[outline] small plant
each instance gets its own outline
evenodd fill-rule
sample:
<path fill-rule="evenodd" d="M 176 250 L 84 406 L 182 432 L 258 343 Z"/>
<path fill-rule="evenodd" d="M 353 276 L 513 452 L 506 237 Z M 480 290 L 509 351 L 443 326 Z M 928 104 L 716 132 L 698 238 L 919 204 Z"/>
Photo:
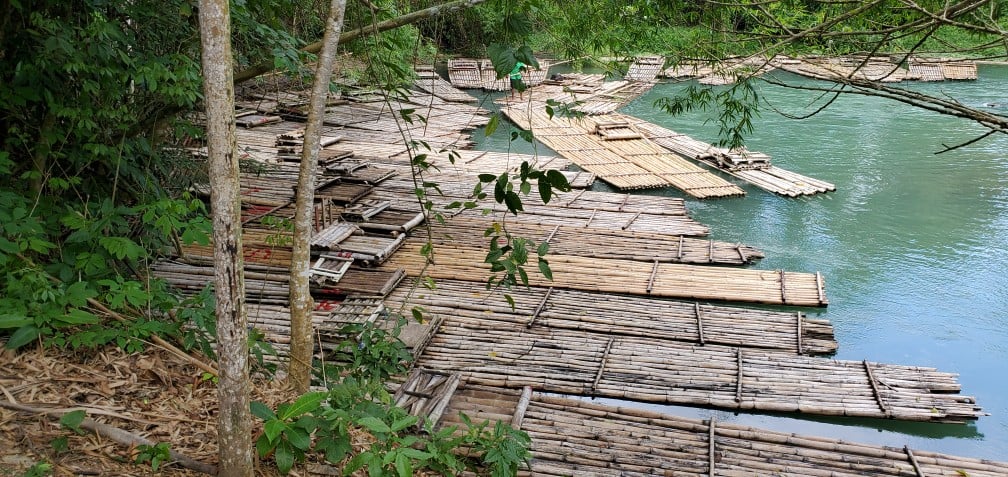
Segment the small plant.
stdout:
<path fill-rule="evenodd" d="M 134 462 L 140 464 L 145 463 L 150 463 L 152 471 L 157 471 L 162 464 L 171 460 L 170 447 L 168 443 L 163 442 L 153 445 L 141 445 L 137 447 L 138 453 Z"/>
<path fill-rule="evenodd" d="M 528 460 L 530 439 L 527 434 L 497 421 L 489 430 L 489 421 L 474 425 L 467 416 L 461 415 L 468 429 L 460 434 L 455 426 L 434 432 L 428 425 L 425 432 L 416 432 L 419 419 L 393 404 L 392 397 L 379 382 L 349 377 L 331 388 L 329 392 L 314 392 L 303 395 L 293 403 L 281 405 L 275 413 L 263 404 L 255 401 L 251 406 L 253 414 L 264 421 L 263 432 L 255 442 L 259 457 L 273 456 L 279 471 L 286 476 L 296 462 L 302 462 L 310 451 L 316 453 L 332 464 L 342 463 L 353 450 L 351 430 L 366 431 L 370 445 L 349 459 L 343 470 L 346 475 L 366 468 L 369 475 L 407 477 L 422 469 L 445 475 L 456 475 L 468 469 L 486 468 L 494 477 L 514 476 L 519 467 Z M 468 448 L 477 459 L 467 459 L 457 454 L 461 448 Z"/>
<path fill-rule="evenodd" d="M 280 405 L 276 413 L 260 402 L 251 402 L 251 413 L 264 421 L 264 429 L 262 434 L 257 440 L 255 446 L 260 457 L 266 457 L 272 453 L 278 468 L 283 475 L 288 474 L 295 463 L 303 461 L 306 453 L 312 447 L 311 434 L 319 427 L 318 422 L 311 414 L 319 409 L 321 403 L 328 395 L 324 392 L 311 392 L 303 395 L 293 403 Z"/>
<path fill-rule="evenodd" d="M 20 477 L 45 477 L 51 475 L 53 471 L 53 465 L 47 462 L 44 461 L 36 463 L 27 469 Z"/>

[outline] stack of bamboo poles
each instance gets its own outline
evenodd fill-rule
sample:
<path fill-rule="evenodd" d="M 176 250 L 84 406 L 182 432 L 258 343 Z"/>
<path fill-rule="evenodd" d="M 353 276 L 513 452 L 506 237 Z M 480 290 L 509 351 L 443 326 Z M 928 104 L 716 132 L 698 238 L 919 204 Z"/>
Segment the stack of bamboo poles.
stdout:
<path fill-rule="evenodd" d="M 522 129 L 532 130 L 540 141 L 617 188 L 634 189 L 670 186 L 676 187 L 697 198 L 721 197 L 745 194 L 742 189 L 720 178 L 643 138 L 614 141 L 608 141 L 593 133 L 596 122 L 614 122 L 617 118 L 605 116 L 577 120 L 556 116 L 551 117 L 541 111 L 542 105 L 534 104 L 520 109 L 517 105 L 502 108 L 503 112 Z"/>
<path fill-rule="evenodd" d="M 729 155 L 741 155 L 746 156 L 757 155 L 766 156 L 765 154 L 746 150 L 738 151 L 717 148 L 712 145 L 675 132 L 654 124 L 628 116 L 621 116 L 632 122 L 645 136 L 666 149 L 682 156 L 700 161 L 711 167 L 746 181 L 771 192 L 791 197 L 834 191 L 836 185 L 789 171 L 773 165 L 762 169 L 732 171 L 720 168 L 715 160 L 705 159 L 712 151 Z"/>
<path fill-rule="evenodd" d="M 500 291 L 489 291 L 472 282 L 438 279 L 436 289 L 413 292 L 407 287 L 400 287 L 387 297 L 386 301 L 392 309 L 408 304 L 422 306 L 433 316 L 439 316 L 453 323 L 464 323 L 474 320 L 498 321 L 509 328 L 516 324 L 531 327 L 585 331 L 600 335 L 646 337 L 692 343 L 767 349 L 809 355 L 834 353 L 837 348 L 832 326 L 825 320 L 811 318 L 800 312 L 790 313 L 648 298 L 617 294 L 588 293 L 579 291 L 536 287 L 511 290 L 509 294 L 515 302 L 513 309 L 503 298 Z"/>
<path fill-rule="evenodd" d="M 883 418 L 939 422 L 961 422 L 984 416 L 972 397 L 959 395 L 960 387 L 954 375 L 928 368 L 798 356 L 790 352 L 711 345 L 697 345 L 645 337 L 621 336 L 511 324 L 476 316 L 447 319 L 418 362 L 418 366 L 461 374 L 470 383 L 509 388 L 531 386 L 542 391 L 671 404 L 711 406 L 732 409 Z"/>
<path fill-rule="evenodd" d="M 621 293 L 660 297 L 806 306 L 827 306 L 822 277 L 817 273 L 786 272 L 782 270 L 754 270 L 617 259 L 583 257 L 568 255 L 551 254 L 547 257 L 554 279 L 549 281 L 535 273 L 530 273 L 530 284 L 576 290 Z M 417 276 L 422 272 L 433 278 L 483 281 L 492 275 L 484 261 L 488 249 L 459 247 L 441 248 L 435 251 L 435 265 L 427 267 L 419 246 L 408 246 L 385 263 L 390 266 L 403 268 L 410 276 Z"/>
<path fill-rule="evenodd" d="M 991 477 L 1008 474 L 1008 463 L 966 458 L 904 448 L 873 446 L 832 439 L 781 433 L 710 420 L 688 419 L 625 407 L 619 408 L 537 393 L 533 393 L 522 419 L 522 427 L 532 438 L 533 459 L 529 470 L 532 475 L 612 475 L 616 474 L 733 476 L 776 475 L 847 477 L 870 475 L 911 476 L 963 475 Z"/>
<path fill-rule="evenodd" d="M 550 253 L 562 255 L 655 262 L 736 265 L 746 265 L 764 256 L 755 248 L 739 244 L 650 232 L 637 232 L 615 226 L 608 228 L 592 228 L 578 225 L 549 225 L 519 220 L 507 225 L 508 232 L 516 236 L 532 240 L 537 244 L 548 243 Z M 482 233 L 492 225 L 492 219 L 482 216 L 464 214 L 449 219 L 443 224 L 432 224 L 430 241 L 434 244 L 436 250 L 442 247 L 459 247 L 478 248 L 486 244 L 487 240 Z M 428 236 L 420 235 L 410 239 L 409 244 L 414 246 L 428 240 Z"/>

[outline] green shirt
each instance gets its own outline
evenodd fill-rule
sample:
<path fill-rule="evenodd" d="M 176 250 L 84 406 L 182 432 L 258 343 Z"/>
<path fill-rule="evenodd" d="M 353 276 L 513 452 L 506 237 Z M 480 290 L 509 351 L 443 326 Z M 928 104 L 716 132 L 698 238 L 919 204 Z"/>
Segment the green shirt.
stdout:
<path fill-rule="evenodd" d="M 517 80 L 521 79 L 521 70 L 527 66 L 525 64 L 519 61 L 515 66 L 510 73 L 510 80 Z"/>

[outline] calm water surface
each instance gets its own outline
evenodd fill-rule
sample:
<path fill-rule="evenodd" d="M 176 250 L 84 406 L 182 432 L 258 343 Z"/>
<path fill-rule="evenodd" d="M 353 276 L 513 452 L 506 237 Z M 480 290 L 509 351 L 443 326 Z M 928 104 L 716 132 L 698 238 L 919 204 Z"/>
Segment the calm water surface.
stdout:
<path fill-rule="evenodd" d="M 742 198 L 700 201 L 687 199 L 693 217 L 712 227 L 711 238 L 757 246 L 768 255 L 756 268 L 823 272 L 830 304 L 826 310 L 806 310 L 833 322 L 840 348 L 836 358 L 928 366 L 959 374 L 964 394 L 976 396 L 981 407 L 992 415 L 968 425 L 905 423 L 881 420 L 813 418 L 791 415 L 753 415 L 674 406 L 660 408 L 675 414 L 724 420 L 782 431 L 836 437 L 854 441 L 915 448 L 1008 461 L 1008 171 L 1008 136 L 993 137 L 955 151 L 935 155 L 946 144 L 957 144 L 973 138 L 982 131 L 967 121 L 941 116 L 887 100 L 847 95 L 811 119 L 791 120 L 773 112 L 772 108 L 795 114 L 807 113 L 817 105 L 817 93 L 762 85 L 759 92 L 766 101 L 748 147 L 770 154 L 776 165 L 837 184 L 837 192 L 803 199 L 782 198 L 739 181 L 749 194 Z M 992 103 L 1008 104 L 1008 67 L 982 66 L 977 82 L 922 84 L 915 88 L 977 106 Z M 652 108 L 653 100 L 676 93 L 683 85 L 665 84 L 621 110 L 709 142 L 716 141 L 717 125 L 704 123 L 704 112 L 673 118 Z M 481 144 L 484 149 L 530 151 L 528 144 L 508 143 L 505 129 Z M 682 197 L 675 189 L 650 193 Z"/>

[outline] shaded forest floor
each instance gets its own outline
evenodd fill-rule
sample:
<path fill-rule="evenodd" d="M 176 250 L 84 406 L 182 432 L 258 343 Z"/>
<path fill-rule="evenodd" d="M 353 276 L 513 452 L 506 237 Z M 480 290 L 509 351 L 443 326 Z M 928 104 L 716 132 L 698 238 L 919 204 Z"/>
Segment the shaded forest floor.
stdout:
<path fill-rule="evenodd" d="M 168 442 L 173 450 L 205 463 L 215 464 L 217 460 L 217 393 L 215 384 L 204 379 L 201 371 L 176 356 L 150 345 L 144 352 L 129 354 L 115 347 L 74 352 L 38 347 L 17 352 L 5 350 L 0 354 L 0 399 L 50 411 L 86 410 L 88 417 L 158 443 Z M 119 475 L 123 476 L 162 475 L 179 476 L 204 475 L 172 464 L 153 472 L 149 463 L 135 464 L 138 451 L 91 432 L 76 433 L 61 426 L 57 418 L 0 408 L 0 477 L 20 476 L 35 463 L 44 461 L 52 464 L 52 475 Z M 281 380 L 253 382 L 253 400 L 259 400 L 274 408 L 280 401 L 292 399 L 294 395 Z M 59 452 L 53 447 L 53 441 L 66 435 L 66 450 Z M 276 475 L 275 466 L 266 465 L 256 473 L 260 475 Z"/>

